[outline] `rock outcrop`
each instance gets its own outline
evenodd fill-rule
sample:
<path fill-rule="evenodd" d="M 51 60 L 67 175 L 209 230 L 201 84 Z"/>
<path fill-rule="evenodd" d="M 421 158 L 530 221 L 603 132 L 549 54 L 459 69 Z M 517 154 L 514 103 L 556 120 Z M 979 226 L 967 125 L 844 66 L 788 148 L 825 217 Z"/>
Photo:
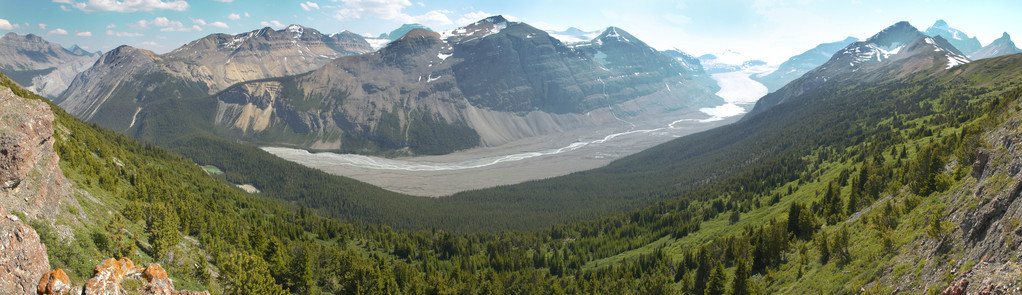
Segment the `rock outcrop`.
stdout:
<path fill-rule="evenodd" d="M 163 268 L 158 264 L 151 264 L 145 267 L 135 265 L 132 261 L 126 258 L 117 259 L 108 258 L 95 268 L 93 276 L 81 287 L 70 287 L 67 277 L 61 269 L 54 270 L 46 274 L 38 281 L 37 294 L 67 294 L 70 290 L 73 294 L 100 295 L 126 294 L 138 292 L 149 295 L 190 295 L 209 294 L 208 292 L 176 291 L 172 282 Z M 121 286 L 121 282 L 126 279 L 133 279 L 142 281 L 141 290 L 126 290 Z"/>
<path fill-rule="evenodd" d="M 67 294 L 71 291 L 72 287 L 70 283 L 70 280 L 66 274 L 62 269 L 57 269 L 46 273 L 39 282 L 37 288 L 37 294 Z"/>
<path fill-rule="evenodd" d="M 0 294 L 32 294 L 36 288 L 36 279 L 50 269 L 46 247 L 42 244 L 38 235 L 32 228 L 26 225 L 16 216 L 7 211 L 4 207 L 0 205 Z"/>
<path fill-rule="evenodd" d="M 2 88 L 0 92 L 0 205 L 10 210 L 24 213 L 29 220 L 38 217 L 52 220 L 57 210 L 49 210 L 74 199 L 65 197 L 71 195 L 71 186 L 64 176 L 59 166 L 59 157 L 53 147 L 54 116 L 47 104 L 41 101 L 25 99 L 15 96 L 9 88 Z M 76 201 L 72 206 L 78 206 Z"/>

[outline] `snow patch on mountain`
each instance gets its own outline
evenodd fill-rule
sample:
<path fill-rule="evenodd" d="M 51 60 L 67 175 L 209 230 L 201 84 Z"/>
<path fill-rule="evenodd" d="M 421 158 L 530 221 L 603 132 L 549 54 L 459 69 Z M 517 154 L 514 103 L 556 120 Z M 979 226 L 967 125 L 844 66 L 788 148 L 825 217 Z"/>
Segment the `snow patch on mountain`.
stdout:
<path fill-rule="evenodd" d="M 293 39 L 298 39 L 302 37 L 304 32 L 304 27 L 303 27 L 299 25 L 293 24 L 289 26 L 288 26 L 286 30 L 290 32 Z"/>
<path fill-rule="evenodd" d="M 925 37 L 924 41 L 928 44 L 934 45 L 934 52 L 943 52 L 948 60 L 946 69 L 950 69 L 950 68 L 970 62 L 968 58 L 964 56 L 947 50 L 937 45 L 935 41 L 930 37 Z"/>
<path fill-rule="evenodd" d="M 505 19 L 501 16 L 492 16 L 463 27 L 441 32 L 441 39 L 456 42 L 463 42 L 481 38 L 498 33 L 509 26 L 510 22 Z"/>

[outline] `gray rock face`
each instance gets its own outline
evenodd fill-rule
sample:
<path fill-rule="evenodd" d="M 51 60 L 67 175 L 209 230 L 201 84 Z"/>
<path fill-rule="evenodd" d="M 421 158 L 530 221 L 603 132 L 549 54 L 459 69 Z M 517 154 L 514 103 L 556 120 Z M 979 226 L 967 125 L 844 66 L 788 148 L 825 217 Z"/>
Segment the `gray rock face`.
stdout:
<path fill-rule="evenodd" d="M 98 54 L 87 52 L 76 46 L 70 51 L 57 44 L 49 42 L 36 35 L 30 34 L 24 36 L 13 33 L 8 33 L 0 38 L 0 71 L 7 75 L 21 85 L 38 94 L 52 99 L 57 97 L 65 90 L 76 75 L 91 66 L 98 59 Z"/>
<path fill-rule="evenodd" d="M 274 143 L 309 148 L 360 152 L 367 144 L 385 150 L 411 149 L 413 153 L 423 153 L 415 147 L 425 139 L 416 137 L 426 130 L 442 142 L 460 142 L 463 135 L 471 139 L 458 145 L 430 151 L 444 153 L 478 145 L 497 145 L 520 138 L 603 124 L 617 120 L 608 108 L 648 115 L 670 110 L 689 109 L 722 104 L 723 100 L 711 94 L 717 90 L 715 83 L 701 71 L 694 71 L 674 58 L 661 54 L 621 29 L 612 27 L 592 41 L 567 46 L 543 31 L 522 23 L 510 22 L 498 15 L 440 35 L 421 29 L 413 30 L 376 52 L 340 58 L 318 70 L 304 75 L 271 81 L 248 82 L 228 89 L 218 95 L 217 129 L 234 136 L 260 142 L 289 137 L 287 141 Z"/>
<path fill-rule="evenodd" d="M 364 53 L 371 50 L 363 38 L 350 32 L 325 35 L 313 29 L 295 25 L 282 30 L 262 29 L 238 35 L 214 34 L 192 42 L 166 54 L 161 55 L 124 45 L 104 54 L 96 64 L 77 77 L 60 97 L 61 106 L 77 117 L 123 132 L 133 126 L 138 112 L 150 103 L 162 100 L 209 95 L 238 82 L 299 74 L 313 70 L 341 56 Z"/>

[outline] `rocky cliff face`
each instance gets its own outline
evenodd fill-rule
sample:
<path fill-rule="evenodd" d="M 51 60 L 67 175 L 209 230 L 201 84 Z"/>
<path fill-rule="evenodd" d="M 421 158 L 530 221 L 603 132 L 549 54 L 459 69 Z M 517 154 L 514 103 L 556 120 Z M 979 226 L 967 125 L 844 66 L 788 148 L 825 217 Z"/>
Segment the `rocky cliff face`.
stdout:
<path fill-rule="evenodd" d="M 706 75 L 654 50 L 623 30 L 611 27 L 591 42 L 567 46 L 541 30 L 496 16 L 441 34 L 416 28 L 384 48 L 370 54 L 340 58 L 316 71 L 296 77 L 245 83 L 219 93 L 215 124 L 221 132 L 255 142 L 311 148 L 359 152 L 367 147 L 382 150 L 416 149 L 416 145 L 427 140 L 416 136 L 440 138 L 443 143 L 476 138 L 444 149 L 473 147 L 479 144 L 492 146 L 527 137 L 618 122 L 616 116 L 656 116 L 668 111 L 723 104 L 723 100 L 711 94 L 716 91 L 715 84 Z"/>
<path fill-rule="evenodd" d="M 137 113 L 152 102 L 205 96 L 219 91 L 237 82 L 299 74 L 313 70 L 340 56 L 364 53 L 372 50 L 364 38 L 349 32 L 325 35 L 313 29 L 294 24 L 283 30 L 262 29 L 238 35 L 214 34 L 192 42 L 166 54 L 158 55 L 149 51 L 123 46 L 104 54 L 96 64 L 75 78 L 65 93 L 57 99 L 61 106 L 77 117 L 120 131 L 133 127 Z"/>
<path fill-rule="evenodd" d="M 24 36 L 13 33 L 9 33 L 0 38 L 0 72 L 4 73 L 29 90 L 46 97 L 56 98 L 65 90 L 76 75 L 91 66 L 98 59 L 98 54 L 86 52 L 76 46 L 76 50 L 67 50 L 57 44 L 49 42 L 36 35 L 30 34 Z"/>
<path fill-rule="evenodd" d="M 962 179 L 948 191 L 938 196 L 930 196 L 945 209 L 936 217 L 950 226 L 944 235 L 938 238 L 923 238 L 906 245 L 894 261 L 914 265 L 926 264 L 926 271 L 910 274 L 887 270 L 875 283 L 887 286 L 904 285 L 908 282 L 947 282 L 947 276 L 953 276 L 955 282 L 946 288 L 945 294 L 1010 294 L 1019 291 L 1019 278 L 1022 274 L 1022 264 L 1016 261 L 1022 242 L 1022 172 L 1022 132 L 1019 128 L 1022 124 L 1022 114 L 1016 111 L 1011 114 L 1007 121 L 985 134 L 982 139 L 987 147 L 976 150 L 975 163 L 963 163 L 973 167 L 972 175 Z M 1016 103 L 1006 108 L 1017 109 L 1020 105 L 1017 98 L 1012 98 Z M 1001 293 L 982 293 L 981 290 L 997 291 Z M 945 283 L 937 283 L 943 289 Z"/>
<path fill-rule="evenodd" d="M 0 206 L 23 213 L 30 218 L 53 218 L 56 210 L 49 210 L 55 206 L 66 205 L 73 199 L 65 197 L 71 194 L 71 186 L 59 166 L 59 157 L 53 147 L 54 117 L 48 105 L 41 101 L 28 100 L 15 96 L 9 88 L 2 88 L 0 92 Z"/>
<path fill-rule="evenodd" d="M 35 292 L 37 279 L 48 271 L 50 267 L 47 256 L 46 246 L 42 244 L 38 235 L 32 228 L 24 224 L 21 219 L 0 205 L 0 294 L 31 294 Z"/>

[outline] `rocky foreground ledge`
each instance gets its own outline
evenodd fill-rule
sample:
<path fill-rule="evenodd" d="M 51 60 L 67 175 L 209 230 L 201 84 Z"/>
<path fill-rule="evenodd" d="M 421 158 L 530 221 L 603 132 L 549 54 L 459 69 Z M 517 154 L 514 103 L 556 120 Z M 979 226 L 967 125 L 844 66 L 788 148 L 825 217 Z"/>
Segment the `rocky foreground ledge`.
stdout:
<path fill-rule="evenodd" d="M 176 291 L 166 272 L 160 265 L 155 263 L 144 267 L 134 265 L 132 261 L 126 258 L 117 259 L 109 258 L 95 268 L 93 277 L 86 282 L 84 286 L 73 286 L 68 277 L 62 269 L 52 270 L 43 275 L 37 286 L 37 294 L 127 294 L 129 290 L 125 290 L 120 284 L 124 279 L 133 279 L 142 281 L 141 294 L 168 295 L 174 294 L 189 295 L 209 294 L 210 292 Z"/>

